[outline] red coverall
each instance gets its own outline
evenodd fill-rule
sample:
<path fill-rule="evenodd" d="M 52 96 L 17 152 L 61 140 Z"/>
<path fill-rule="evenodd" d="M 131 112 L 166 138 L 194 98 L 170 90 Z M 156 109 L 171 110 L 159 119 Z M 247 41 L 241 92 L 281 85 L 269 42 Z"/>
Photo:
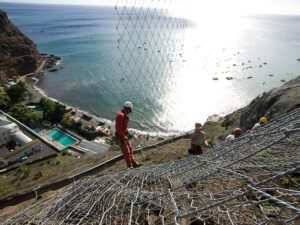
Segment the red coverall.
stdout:
<path fill-rule="evenodd" d="M 115 127 L 117 139 L 119 140 L 119 144 L 123 154 L 125 160 L 127 165 L 127 167 L 129 167 L 133 166 L 134 161 L 134 157 L 131 145 L 126 135 L 128 134 L 128 123 L 129 119 L 124 110 L 120 110 L 122 111 L 118 112 L 115 121 Z"/>

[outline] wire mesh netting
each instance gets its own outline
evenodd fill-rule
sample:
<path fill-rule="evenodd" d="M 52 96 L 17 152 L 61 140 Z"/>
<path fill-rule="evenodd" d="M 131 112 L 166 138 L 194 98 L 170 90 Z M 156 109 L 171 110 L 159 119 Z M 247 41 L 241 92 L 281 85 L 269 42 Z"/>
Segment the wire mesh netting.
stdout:
<path fill-rule="evenodd" d="M 65 188 L 63 192 L 54 198 L 46 199 L 9 219 L 4 224 L 133 224 L 239 224 L 300 224 L 300 108 L 293 111 L 270 122 L 252 134 L 237 139 L 230 143 L 224 143 L 199 156 L 190 156 L 174 162 L 137 168 L 109 174 L 86 177 Z"/>
<path fill-rule="evenodd" d="M 137 124 L 133 124 L 137 128 L 154 132 L 160 131 L 169 132 L 173 129 L 172 107 L 176 98 L 170 96 L 178 69 L 183 61 L 183 47 L 184 31 L 187 25 L 187 21 L 180 17 L 180 13 L 186 1 L 179 0 L 173 1 L 163 0 L 159 1 L 145 0 L 119 0 L 115 9 L 119 17 L 119 21 L 116 27 L 120 37 L 118 40 L 118 47 L 121 57 L 119 63 L 123 76 L 121 80 L 122 87 L 120 91 L 124 97 L 131 100 L 135 106 L 135 112 L 132 116 L 134 121 L 141 121 Z"/>

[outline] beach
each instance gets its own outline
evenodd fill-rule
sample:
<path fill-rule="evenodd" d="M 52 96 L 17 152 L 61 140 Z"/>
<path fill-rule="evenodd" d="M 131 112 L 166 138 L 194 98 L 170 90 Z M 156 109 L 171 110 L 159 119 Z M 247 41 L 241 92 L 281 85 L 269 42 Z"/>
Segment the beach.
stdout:
<path fill-rule="evenodd" d="M 88 121 L 82 120 L 84 126 L 90 126 L 97 127 L 100 120 L 106 123 L 102 126 L 103 130 L 110 127 L 112 134 L 114 133 L 114 122 L 109 120 L 105 118 L 101 118 L 98 116 L 69 105 L 64 104 L 64 103 L 50 97 L 46 95 L 46 93 L 41 90 L 37 85 L 41 76 L 42 76 L 51 68 L 47 68 L 45 72 L 43 67 L 47 64 L 47 59 L 44 59 L 40 66 L 35 73 L 32 73 L 21 77 L 19 81 L 24 81 L 27 89 L 29 93 L 29 99 L 26 101 L 33 103 L 38 103 L 42 98 L 46 98 L 56 102 L 58 102 L 64 105 L 68 108 L 72 108 L 73 112 L 72 117 L 82 118 L 84 113 L 92 116 L 92 119 Z M 133 138 L 131 140 L 132 144 L 135 149 L 141 148 L 147 146 L 153 145 L 157 143 L 174 137 L 173 135 L 165 136 L 167 135 L 151 135 L 146 132 L 137 132 L 134 130 L 129 131 L 133 134 Z M 98 137 L 93 141 L 98 142 L 107 142 L 105 141 L 108 137 L 111 141 L 112 136 L 110 135 L 105 137 Z M 52 65 L 52 68 L 60 64 L 58 59 L 57 62 Z M 71 116 L 70 112 L 65 114 L 68 116 Z M 110 140 L 108 143 L 113 144 Z M 51 76 L 51 72 L 49 75 Z"/>

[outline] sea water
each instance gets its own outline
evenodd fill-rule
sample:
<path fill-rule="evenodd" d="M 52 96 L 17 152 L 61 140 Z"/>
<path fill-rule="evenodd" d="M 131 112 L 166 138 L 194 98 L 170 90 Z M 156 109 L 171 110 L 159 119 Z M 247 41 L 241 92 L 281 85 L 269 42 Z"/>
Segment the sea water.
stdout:
<path fill-rule="evenodd" d="M 141 73 L 137 85 L 145 87 L 141 100 L 134 99 L 135 109 L 131 116 L 131 126 L 142 130 L 171 131 L 182 131 L 192 129 L 195 121 L 204 122 L 209 115 L 216 114 L 226 114 L 246 105 L 255 97 L 263 92 L 282 85 L 285 80 L 289 80 L 299 75 L 300 62 L 296 60 L 300 57 L 300 16 L 266 15 L 250 15 L 232 19 L 213 17 L 203 19 L 187 20 L 187 28 L 182 30 L 185 36 L 179 44 L 180 50 L 180 61 L 164 63 L 180 63 L 162 86 L 165 90 L 158 94 L 153 86 L 161 80 L 156 76 L 157 82 L 151 81 L 146 73 Z M 62 57 L 61 65 L 64 68 L 56 72 L 48 73 L 41 77 L 39 87 L 49 96 L 67 104 L 112 120 L 124 101 L 132 99 L 126 99 L 124 82 L 127 76 L 119 65 L 123 55 L 118 48 L 118 41 L 121 35 L 116 28 L 119 18 L 114 8 L 110 7 L 19 4 L 0 3 L 0 7 L 19 28 L 36 43 L 40 52 L 51 53 Z M 128 66 L 134 66 L 136 62 L 129 62 Z M 147 62 L 143 62 L 148 71 L 152 71 L 147 66 Z"/>

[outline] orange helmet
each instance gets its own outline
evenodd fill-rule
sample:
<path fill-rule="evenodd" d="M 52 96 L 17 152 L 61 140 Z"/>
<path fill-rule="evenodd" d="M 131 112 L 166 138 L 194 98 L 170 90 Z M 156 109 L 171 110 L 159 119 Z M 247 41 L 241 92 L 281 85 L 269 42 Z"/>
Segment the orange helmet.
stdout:
<path fill-rule="evenodd" d="M 234 134 L 238 136 L 241 135 L 242 132 L 240 128 L 235 128 L 234 130 Z"/>
<path fill-rule="evenodd" d="M 202 124 L 197 122 L 195 124 L 196 129 L 198 127 L 202 127 Z"/>

